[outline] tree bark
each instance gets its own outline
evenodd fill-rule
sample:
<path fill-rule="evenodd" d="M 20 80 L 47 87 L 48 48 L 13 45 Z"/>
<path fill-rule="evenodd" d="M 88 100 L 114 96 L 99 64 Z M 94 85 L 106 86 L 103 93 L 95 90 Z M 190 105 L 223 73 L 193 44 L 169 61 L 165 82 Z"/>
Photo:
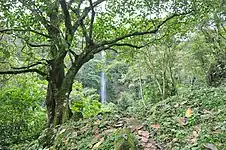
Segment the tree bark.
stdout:
<path fill-rule="evenodd" d="M 49 69 L 48 86 L 46 100 L 47 111 L 48 119 L 48 125 L 49 127 L 54 126 L 54 122 L 56 114 L 56 102 L 59 101 L 57 95 L 62 85 L 63 80 L 65 77 L 64 69 L 64 65 L 63 61 L 59 61 L 53 60 L 49 62 Z M 59 105 L 59 102 L 58 103 Z"/>
<path fill-rule="evenodd" d="M 48 118 L 48 127 L 54 127 L 62 124 L 72 116 L 72 113 L 69 107 L 69 96 L 72 90 L 72 86 L 74 81 L 74 78 L 77 73 L 79 69 L 82 65 L 75 65 L 71 67 L 68 71 L 66 75 L 65 74 L 64 68 L 64 64 L 63 60 L 57 61 L 53 60 L 55 61 L 50 62 L 49 74 L 48 83 L 48 87 L 47 91 L 46 102 Z"/>

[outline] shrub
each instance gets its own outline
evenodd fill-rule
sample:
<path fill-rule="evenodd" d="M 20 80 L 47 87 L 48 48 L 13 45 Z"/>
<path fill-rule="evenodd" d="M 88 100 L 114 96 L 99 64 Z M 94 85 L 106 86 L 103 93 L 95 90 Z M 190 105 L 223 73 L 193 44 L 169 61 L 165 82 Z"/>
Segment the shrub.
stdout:
<path fill-rule="evenodd" d="M 1 90 L 0 97 L 0 113 L 1 111 L 0 120 L 0 144 L 2 149 L 7 149 L 11 146 L 21 143 L 26 143 L 38 137 L 42 129 L 45 118 L 45 109 L 41 106 L 44 94 L 40 87 L 33 83 L 23 83 L 19 86 L 15 84 L 11 86 L 5 87 Z M 33 87 L 31 88 L 28 87 Z"/>

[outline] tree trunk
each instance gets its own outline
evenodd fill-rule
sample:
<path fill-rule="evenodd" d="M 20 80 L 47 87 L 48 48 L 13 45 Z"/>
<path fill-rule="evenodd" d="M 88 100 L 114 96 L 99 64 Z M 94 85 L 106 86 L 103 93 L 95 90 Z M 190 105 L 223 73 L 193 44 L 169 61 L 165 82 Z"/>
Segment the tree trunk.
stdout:
<path fill-rule="evenodd" d="M 49 67 L 48 87 L 46 101 L 47 110 L 48 118 L 48 127 L 54 127 L 63 123 L 67 120 L 72 116 L 72 114 L 69 108 L 69 96 L 72 90 L 72 86 L 74 81 L 74 78 L 77 73 L 83 64 L 84 64 L 94 57 L 93 53 L 90 53 L 86 54 L 80 55 L 72 65 L 70 69 L 68 70 L 66 75 L 65 76 L 64 65 L 64 57 L 55 60 L 55 59 L 50 61 L 49 63 L 50 69 Z"/>
<path fill-rule="evenodd" d="M 54 61 L 50 63 L 49 78 L 48 83 L 48 87 L 46 101 L 47 110 L 48 118 L 48 126 L 50 127 L 54 127 L 63 123 L 67 120 L 72 116 L 72 113 L 69 107 L 69 96 L 72 90 L 72 86 L 73 84 L 74 78 L 79 69 L 81 65 L 77 65 L 77 67 L 71 67 L 68 71 L 66 75 L 65 74 L 64 69 L 64 65 L 63 61 Z"/>
<path fill-rule="evenodd" d="M 65 77 L 64 69 L 64 65 L 63 61 L 60 61 L 58 62 L 54 60 L 53 60 L 48 64 L 50 65 L 49 72 L 48 85 L 46 101 L 47 110 L 48 120 L 48 126 L 50 127 L 54 126 L 54 123 L 57 111 L 56 110 L 57 105 L 59 105 L 59 99 L 57 96 L 58 93 L 62 85 L 62 83 Z"/>

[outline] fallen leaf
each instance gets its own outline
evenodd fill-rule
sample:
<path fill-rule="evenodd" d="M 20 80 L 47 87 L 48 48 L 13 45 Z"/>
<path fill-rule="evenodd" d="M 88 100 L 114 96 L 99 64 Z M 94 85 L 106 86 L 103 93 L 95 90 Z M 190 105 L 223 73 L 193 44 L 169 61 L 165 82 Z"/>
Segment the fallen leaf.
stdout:
<path fill-rule="evenodd" d="M 142 142 L 140 142 L 139 145 L 143 147 L 145 147 L 146 143 Z"/>
<path fill-rule="evenodd" d="M 145 137 L 142 137 L 141 140 L 142 142 L 147 143 L 149 139 Z"/>
<path fill-rule="evenodd" d="M 153 144 L 152 143 L 148 143 L 144 146 L 147 148 L 149 148 L 153 146 Z"/>
<path fill-rule="evenodd" d="M 201 129 L 201 125 L 200 124 L 195 126 L 193 132 L 192 130 L 192 134 L 189 138 L 189 142 L 192 144 L 193 144 L 197 142 L 197 139 L 200 133 Z"/>
<path fill-rule="evenodd" d="M 143 137 L 149 138 L 149 132 L 147 131 L 143 131 L 142 134 Z"/>
<path fill-rule="evenodd" d="M 158 124 L 154 124 L 153 123 L 152 128 L 157 129 L 161 128 L 160 127 L 160 125 Z"/>
<path fill-rule="evenodd" d="M 96 136 L 97 133 L 98 135 L 100 131 L 98 127 L 95 126 L 93 129 L 93 131 Z"/>
<path fill-rule="evenodd" d="M 212 114 L 212 112 L 208 110 L 204 109 L 203 112 L 205 114 Z"/>
<path fill-rule="evenodd" d="M 67 129 L 63 129 L 58 133 L 60 134 L 64 133 L 66 130 Z"/>
<path fill-rule="evenodd" d="M 175 108 L 178 108 L 179 106 L 178 102 L 177 104 L 174 105 Z"/>
<path fill-rule="evenodd" d="M 215 130 L 211 133 L 214 135 L 224 132 L 221 130 Z"/>
<path fill-rule="evenodd" d="M 190 108 L 188 108 L 185 114 L 185 117 L 189 117 L 188 118 L 192 116 L 192 109 Z"/>
<path fill-rule="evenodd" d="M 172 141 L 173 142 L 177 142 L 179 140 L 177 138 L 173 138 Z"/>
<path fill-rule="evenodd" d="M 143 131 L 142 130 L 138 130 L 138 135 L 140 135 L 141 136 Z"/>
<path fill-rule="evenodd" d="M 77 148 L 75 143 L 72 143 L 71 146 L 71 150 L 76 150 Z"/>
<path fill-rule="evenodd" d="M 100 139 L 100 141 L 95 144 L 92 148 L 92 150 L 99 148 L 99 146 L 103 143 L 104 139 L 104 137 Z"/>
<path fill-rule="evenodd" d="M 104 131 L 103 132 L 102 134 L 104 135 L 108 135 L 114 132 L 116 129 L 108 129 Z"/>
<path fill-rule="evenodd" d="M 98 134 L 94 136 L 94 140 L 95 138 L 96 140 L 100 138 L 101 136 L 102 135 Z"/>
<path fill-rule="evenodd" d="M 182 117 L 178 119 L 178 123 L 183 126 L 187 124 L 187 122 L 185 118 L 186 117 Z"/>
<path fill-rule="evenodd" d="M 94 123 L 94 125 L 99 125 L 100 124 L 100 120 L 96 120 Z"/>
<path fill-rule="evenodd" d="M 192 133 L 193 137 L 198 137 L 199 135 L 200 134 L 196 131 L 193 131 Z"/>
<path fill-rule="evenodd" d="M 138 130 L 139 130 L 143 128 L 143 125 L 140 125 L 135 128 Z"/>
<path fill-rule="evenodd" d="M 201 124 L 199 124 L 195 126 L 194 129 L 195 130 L 198 132 L 202 131 L 201 130 Z"/>
<path fill-rule="evenodd" d="M 208 143 L 203 146 L 206 148 L 212 150 L 218 150 L 216 146 L 210 143 Z"/>
<path fill-rule="evenodd" d="M 77 136 L 77 132 L 72 132 L 71 137 L 76 137 Z"/>
<path fill-rule="evenodd" d="M 142 129 L 143 127 L 143 125 L 139 125 L 135 126 L 132 126 L 131 128 L 132 132 L 136 132 Z"/>
<path fill-rule="evenodd" d="M 124 124 L 120 123 L 119 124 L 115 124 L 115 126 L 116 128 L 123 127 Z"/>
<path fill-rule="evenodd" d="M 192 144 L 196 143 L 197 139 L 196 138 L 192 138 L 188 141 Z"/>
<path fill-rule="evenodd" d="M 182 105 L 183 105 L 187 103 L 187 101 L 184 101 L 179 104 Z"/>

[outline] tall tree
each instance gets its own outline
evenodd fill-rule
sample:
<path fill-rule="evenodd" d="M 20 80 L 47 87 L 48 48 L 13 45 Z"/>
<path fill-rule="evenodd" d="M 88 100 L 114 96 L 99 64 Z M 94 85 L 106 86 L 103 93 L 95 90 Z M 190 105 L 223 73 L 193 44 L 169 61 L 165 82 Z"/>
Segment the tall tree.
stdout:
<path fill-rule="evenodd" d="M 7 59 L 8 70 L 1 70 L 0 74 L 18 74 L 34 72 L 44 77 L 48 82 L 48 86 L 46 100 L 49 127 L 54 127 L 63 123 L 70 117 L 69 104 L 68 98 L 71 92 L 75 75 L 84 64 L 94 57 L 95 54 L 105 50 L 115 49 L 115 47 L 123 47 L 140 48 L 148 44 L 142 44 L 146 41 L 131 43 L 130 39 L 143 36 L 144 40 L 150 41 L 150 34 L 160 35 L 157 32 L 162 29 L 165 24 L 172 22 L 168 25 L 177 25 L 184 21 L 189 20 L 190 15 L 196 15 L 200 11 L 209 11 L 209 5 L 210 1 L 206 3 L 179 0 L 173 3 L 170 1 L 150 1 L 140 0 L 136 1 L 132 0 L 107 0 L 67 0 L 1 0 L 0 5 L 1 43 L 0 48 Z"/>

